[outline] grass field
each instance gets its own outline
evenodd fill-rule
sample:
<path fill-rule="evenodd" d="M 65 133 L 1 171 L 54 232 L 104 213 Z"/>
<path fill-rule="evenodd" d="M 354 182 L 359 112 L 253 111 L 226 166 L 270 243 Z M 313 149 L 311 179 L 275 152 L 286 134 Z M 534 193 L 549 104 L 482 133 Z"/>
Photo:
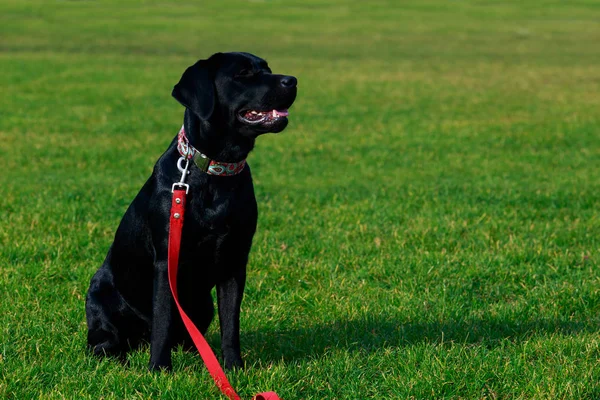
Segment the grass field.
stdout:
<path fill-rule="evenodd" d="M 128 368 L 114 361 L 99 361 L 86 354 L 84 299 L 90 277 L 103 260 L 122 215 L 179 128 L 183 109 L 169 94 L 186 66 L 217 51 L 250 51 L 267 59 L 274 71 L 298 76 L 299 98 L 291 110 L 290 127 L 282 134 L 262 137 L 250 157 L 260 211 L 259 228 L 254 240 L 242 318 L 242 349 L 248 368 L 228 375 L 244 399 L 262 390 L 276 390 L 283 399 L 431 399 L 600 399 L 600 4 L 596 1 L 247 1 L 0 1 L 0 398 L 17 399 L 212 399 L 220 397 L 197 355 L 177 351 L 172 375 L 147 372 L 148 347 L 130 354 Z M 217 323 L 206 336 L 215 349 L 220 347 Z"/>

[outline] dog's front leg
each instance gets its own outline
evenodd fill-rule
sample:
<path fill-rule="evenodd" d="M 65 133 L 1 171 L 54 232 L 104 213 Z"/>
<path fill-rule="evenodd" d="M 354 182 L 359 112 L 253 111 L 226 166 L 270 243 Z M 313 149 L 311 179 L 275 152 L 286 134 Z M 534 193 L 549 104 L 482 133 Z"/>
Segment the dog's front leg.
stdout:
<path fill-rule="evenodd" d="M 168 264 L 166 259 L 155 262 L 154 271 L 154 284 L 152 310 L 152 320 L 149 370 L 159 370 L 163 369 L 170 370 L 172 367 L 171 355 L 172 339 L 172 326 L 173 312 L 175 308 L 174 301 L 170 291 L 168 276 Z"/>
<path fill-rule="evenodd" d="M 221 332 L 221 341 L 222 355 L 226 369 L 241 368 L 243 367 L 240 348 L 240 310 L 246 278 L 245 270 L 238 273 L 232 277 L 217 284 L 217 294 L 218 308 Z"/>

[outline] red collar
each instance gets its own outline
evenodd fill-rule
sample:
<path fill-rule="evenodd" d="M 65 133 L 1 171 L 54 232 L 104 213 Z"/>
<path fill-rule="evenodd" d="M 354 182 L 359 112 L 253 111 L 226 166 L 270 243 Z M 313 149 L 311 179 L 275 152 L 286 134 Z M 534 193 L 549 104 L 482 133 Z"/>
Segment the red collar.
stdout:
<path fill-rule="evenodd" d="M 221 162 L 210 159 L 191 145 L 185 133 L 184 127 L 183 125 L 178 134 L 178 141 L 177 148 L 182 157 L 193 160 L 200 169 L 210 175 L 221 176 L 231 176 L 239 174 L 244 168 L 246 164 L 246 160 L 234 163 Z"/>

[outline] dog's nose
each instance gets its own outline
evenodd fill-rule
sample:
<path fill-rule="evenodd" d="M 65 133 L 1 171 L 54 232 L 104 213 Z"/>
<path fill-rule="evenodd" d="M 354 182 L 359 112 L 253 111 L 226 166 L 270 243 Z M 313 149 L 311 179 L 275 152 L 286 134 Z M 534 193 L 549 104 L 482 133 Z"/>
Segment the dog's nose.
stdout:
<path fill-rule="evenodd" d="M 291 76 L 283 76 L 285 77 L 281 78 L 280 85 L 285 88 L 289 88 L 294 87 L 297 85 L 297 80 L 295 77 Z"/>

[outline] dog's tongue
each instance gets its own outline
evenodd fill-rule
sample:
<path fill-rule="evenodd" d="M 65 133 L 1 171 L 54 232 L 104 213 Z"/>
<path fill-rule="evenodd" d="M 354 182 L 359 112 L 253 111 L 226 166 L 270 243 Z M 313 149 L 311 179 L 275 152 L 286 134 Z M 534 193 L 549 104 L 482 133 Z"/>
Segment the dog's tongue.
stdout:
<path fill-rule="evenodd" d="M 283 110 L 274 110 L 276 109 L 272 110 L 272 116 L 275 117 L 287 117 L 289 114 L 287 109 Z"/>

